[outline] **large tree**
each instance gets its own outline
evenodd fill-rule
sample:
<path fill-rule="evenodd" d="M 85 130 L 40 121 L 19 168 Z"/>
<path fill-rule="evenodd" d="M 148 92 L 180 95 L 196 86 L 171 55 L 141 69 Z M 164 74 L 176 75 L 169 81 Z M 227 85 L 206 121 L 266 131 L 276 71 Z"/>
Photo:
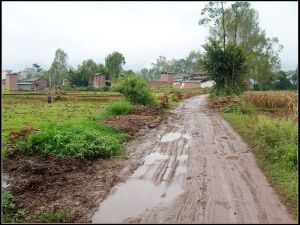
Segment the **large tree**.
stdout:
<path fill-rule="evenodd" d="M 105 59 L 105 67 L 110 78 L 111 79 L 115 81 L 117 81 L 123 69 L 122 66 L 123 65 L 126 63 L 123 54 L 120 53 L 116 51 L 114 51 L 114 52 L 108 55 L 107 56 Z"/>
<path fill-rule="evenodd" d="M 60 85 L 62 84 L 62 80 L 66 78 L 68 72 L 67 59 L 68 57 L 66 53 L 61 49 L 57 49 L 55 53 L 55 56 L 50 68 L 49 73 L 50 77 L 50 86 L 56 85 Z"/>
<path fill-rule="evenodd" d="M 268 38 L 265 33 L 265 31 L 260 28 L 258 20 L 258 12 L 253 8 L 249 2 L 238 2 L 231 4 L 231 6 L 222 11 L 222 8 L 215 3 L 209 2 L 207 6 L 201 12 L 202 17 L 199 22 L 200 25 L 206 24 L 210 24 L 210 32 L 211 36 L 225 43 L 224 38 L 221 34 L 225 34 L 226 38 L 226 42 L 237 44 L 243 48 L 246 56 L 246 62 L 248 66 L 248 77 L 253 79 L 261 89 L 266 89 L 269 83 L 276 78 L 276 72 L 280 67 L 279 53 L 282 49 L 282 45 L 279 44 L 278 38 Z M 234 67 L 233 68 L 233 74 L 234 72 Z"/>

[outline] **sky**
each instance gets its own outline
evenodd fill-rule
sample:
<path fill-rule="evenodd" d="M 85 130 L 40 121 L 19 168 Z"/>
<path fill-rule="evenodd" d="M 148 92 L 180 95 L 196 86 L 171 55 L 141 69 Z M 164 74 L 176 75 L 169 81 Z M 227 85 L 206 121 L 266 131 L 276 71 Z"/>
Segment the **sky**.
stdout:
<path fill-rule="evenodd" d="M 124 68 L 137 71 L 145 67 L 149 68 L 154 61 L 161 55 L 171 59 L 185 58 L 191 50 L 203 51 L 202 46 L 208 38 L 208 27 L 198 26 L 201 11 L 207 2 L 110 2 L 17 2 L 2 2 L 2 69 L 10 69 L 17 72 L 36 63 L 48 70 L 54 58 L 55 52 L 59 47 L 68 54 L 68 62 L 73 68 L 86 59 L 92 59 L 97 63 L 104 63 L 106 56 L 114 51 L 120 51 L 125 57 L 126 63 Z M 282 70 L 295 70 L 298 63 L 298 2 L 279 1 L 273 2 L 251 2 L 252 6 L 259 12 L 259 24 L 265 30 L 268 37 L 278 37 L 283 49 L 280 54 Z M 227 5 L 232 4 L 227 1 Z"/>

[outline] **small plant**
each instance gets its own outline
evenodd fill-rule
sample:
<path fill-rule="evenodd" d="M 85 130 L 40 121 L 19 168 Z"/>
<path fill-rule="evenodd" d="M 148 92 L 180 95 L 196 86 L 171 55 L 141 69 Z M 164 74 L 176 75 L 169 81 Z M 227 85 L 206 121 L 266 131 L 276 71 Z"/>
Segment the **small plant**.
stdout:
<path fill-rule="evenodd" d="M 6 190 L 2 192 L 2 204 L 3 222 L 6 223 L 16 223 L 20 222 L 20 220 L 24 219 L 26 215 L 26 213 L 24 209 L 17 209 L 17 207 L 15 203 L 13 201 L 13 197 L 11 191 L 8 189 L 6 189 Z"/>
<path fill-rule="evenodd" d="M 43 206 L 36 211 L 30 220 L 37 221 L 35 222 L 50 223 L 62 223 L 67 222 L 67 216 L 65 212 L 63 211 L 47 211 Z"/>
<path fill-rule="evenodd" d="M 169 107 L 170 106 L 169 101 L 169 97 L 166 95 L 164 95 L 160 97 L 160 107 L 161 109 L 165 109 Z"/>
<path fill-rule="evenodd" d="M 147 81 L 142 78 L 141 76 L 132 74 L 128 75 L 122 83 L 117 89 L 119 91 L 123 94 L 124 94 L 127 99 L 132 103 L 135 104 L 150 105 L 154 105 L 155 103 L 154 98 L 148 86 Z"/>
<path fill-rule="evenodd" d="M 131 103 L 126 101 L 121 101 L 113 103 L 106 108 L 106 110 L 105 114 L 108 116 L 113 115 L 117 115 L 126 114 L 132 112 L 133 108 L 133 104 L 132 106 Z"/>

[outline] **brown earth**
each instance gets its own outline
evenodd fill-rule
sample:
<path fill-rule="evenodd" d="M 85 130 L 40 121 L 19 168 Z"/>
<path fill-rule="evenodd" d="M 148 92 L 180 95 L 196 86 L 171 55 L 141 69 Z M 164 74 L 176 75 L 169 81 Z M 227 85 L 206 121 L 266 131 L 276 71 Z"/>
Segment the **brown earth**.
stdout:
<path fill-rule="evenodd" d="M 129 114 L 122 115 L 116 116 L 109 118 L 105 118 L 100 121 L 101 124 L 104 124 L 110 127 L 121 130 L 125 132 L 127 132 L 133 135 L 138 133 L 140 129 L 147 127 L 149 128 L 153 128 L 159 125 L 160 121 L 159 115 L 161 115 L 162 111 L 158 109 L 150 107 L 144 106 L 138 106 L 140 107 L 135 107 L 133 111 Z"/>
<path fill-rule="evenodd" d="M 167 121 L 140 137 L 133 140 L 127 144 L 126 151 L 131 152 L 130 159 L 141 163 L 139 167 L 122 183 L 115 186 L 108 197 L 102 202 L 92 218 L 93 223 L 296 223 L 283 204 L 257 165 L 254 156 L 249 147 L 227 122 L 212 110 L 207 107 L 207 95 L 201 95 L 181 102 Z"/>

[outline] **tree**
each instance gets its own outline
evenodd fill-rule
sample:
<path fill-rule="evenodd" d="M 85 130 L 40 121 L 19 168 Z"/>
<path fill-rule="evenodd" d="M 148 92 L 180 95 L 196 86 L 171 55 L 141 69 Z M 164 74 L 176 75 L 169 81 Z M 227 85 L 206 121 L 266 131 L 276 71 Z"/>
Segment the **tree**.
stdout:
<path fill-rule="evenodd" d="M 210 79 L 214 80 L 216 83 L 214 90 L 216 94 L 226 94 L 239 93 L 244 87 L 244 75 L 247 70 L 246 62 L 246 58 L 244 54 L 243 49 L 237 45 L 232 43 L 226 45 L 224 52 L 224 47 L 222 41 L 210 38 L 208 43 L 202 46 L 205 50 L 203 58 L 201 62 L 204 68 L 210 77 Z M 233 67 L 236 69 L 233 75 Z"/>
<path fill-rule="evenodd" d="M 61 49 L 57 49 L 55 53 L 55 56 L 50 68 L 49 73 L 50 71 L 50 86 L 56 85 L 60 85 L 62 84 L 62 80 L 66 77 L 68 72 L 67 59 L 68 57 L 66 53 Z"/>
<path fill-rule="evenodd" d="M 287 90 L 292 89 L 292 84 L 290 80 L 288 78 L 289 72 L 285 72 L 281 70 L 279 72 L 278 70 L 277 76 L 277 80 L 275 82 L 275 89 L 278 90 Z"/>
<path fill-rule="evenodd" d="M 200 25 L 206 24 L 210 24 L 210 31 L 211 37 L 221 40 L 225 43 L 225 39 L 223 39 L 221 34 L 225 34 L 227 42 L 236 44 L 241 46 L 245 53 L 246 57 L 246 61 L 248 68 L 248 72 L 247 77 L 253 79 L 257 83 L 258 89 L 267 89 L 271 88 L 270 83 L 276 79 L 276 72 L 280 67 L 279 53 L 282 49 L 282 45 L 279 44 L 278 38 L 268 38 L 263 30 L 259 27 L 258 18 L 258 12 L 252 8 L 249 2 L 235 2 L 222 13 L 222 9 L 215 3 L 210 2 L 202 11 L 201 15 L 206 15 L 199 22 Z M 233 75 L 234 71 L 235 67 L 233 67 Z M 220 23 L 224 21 L 224 23 Z"/>
<path fill-rule="evenodd" d="M 105 59 L 105 67 L 108 73 L 109 77 L 115 81 L 117 81 L 118 80 L 121 73 L 123 69 L 122 70 L 122 65 L 126 64 L 124 56 L 120 53 L 115 51 L 114 52 L 108 55 Z"/>

